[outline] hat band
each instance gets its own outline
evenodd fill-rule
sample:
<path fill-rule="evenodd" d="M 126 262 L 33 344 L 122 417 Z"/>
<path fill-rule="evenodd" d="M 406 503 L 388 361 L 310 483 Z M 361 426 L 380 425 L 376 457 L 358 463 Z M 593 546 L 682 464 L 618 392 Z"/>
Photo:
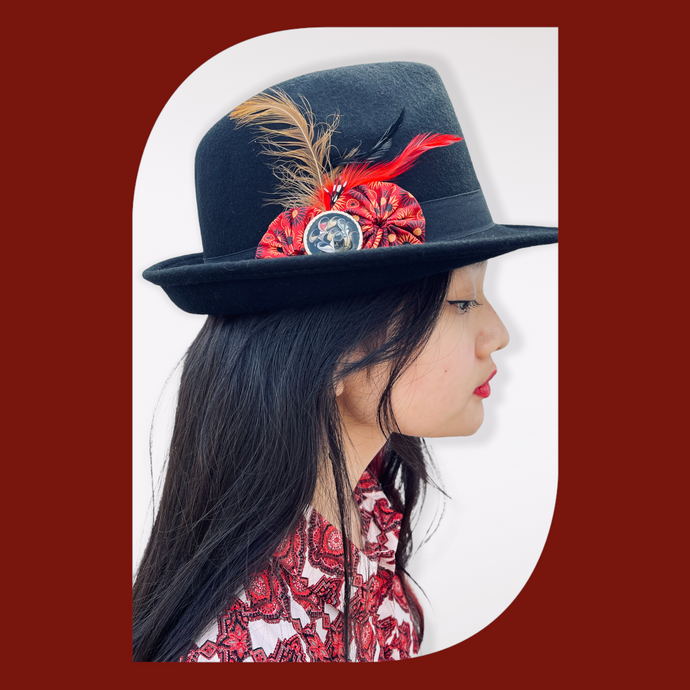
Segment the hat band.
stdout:
<path fill-rule="evenodd" d="M 426 223 L 426 237 L 425 244 L 446 241 L 452 241 L 486 230 L 494 225 L 491 215 L 481 189 L 475 191 L 432 200 L 424 202 L 420 202 Z"/>
<path fill-rule="evenodd" d="M 481 189 L 475 191 L 432 200 L 420 203 L 425 218 L 427 231 L 426 244 L 445 241 L 451 241 L 486 230 L 494 224 Z M 239 252 L 213 257 L 204 257 L 204 263 L 211 263 L 246 260 L 255 258 L 256 246 Z"/>

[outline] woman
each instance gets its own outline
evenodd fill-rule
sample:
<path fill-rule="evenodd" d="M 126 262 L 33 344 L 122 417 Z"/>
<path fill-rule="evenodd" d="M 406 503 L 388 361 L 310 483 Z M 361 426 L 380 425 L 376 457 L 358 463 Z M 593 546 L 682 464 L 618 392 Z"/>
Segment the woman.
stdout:
<path fill-rule="evenodd" d="M 507 344 L 508 334 L 482 292 L 487 259 L 518 248 L 557 241 L 555 228 L 494 225 L 477 181 L 461 131 L 440 78 L 432 68 L 414 63 L 380 63 L 307 74 L 269 89 L 241 104 L 209 131 L 197 150 L 196 185 L 204 252 L 159 263 L 145 272 L 181 309 L 210 316 L 186 356 L 162 501 L 134 588 L 134 660 L 240 661 L 285 660 L 385 660 L 416 655 L 423 633 L 423 614 L 404 572 L 411 548 L 410 515 L 427 482 L 424 437 L 474 434 L 483 419 L 482 401 L 495 370 L 491 354 Z M 272 186 L 283 212 L 260 206 Z M 373 112 L 361 104 L 377 103 Z"/>

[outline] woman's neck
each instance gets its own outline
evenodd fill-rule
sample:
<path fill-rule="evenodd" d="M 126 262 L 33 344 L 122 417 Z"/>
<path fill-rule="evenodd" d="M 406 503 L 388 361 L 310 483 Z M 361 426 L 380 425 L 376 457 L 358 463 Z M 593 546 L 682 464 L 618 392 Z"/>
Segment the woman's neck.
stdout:
<path fill-rule="evenodd" d="M 344 450 L 349 481 L 349 491 L 346 498 L 345 519 L 350 521 L 351 539 L 358 548 L 362 549 L 360 510 L 354 495 L 355 488 L 365 470 L 385 443 L 386 439 L 379 429 L 358 423 L 341 408 L 341 416 L 343 423 L 343 434 Z M 321 465 L 322 471 L 317 481 L 317 485 L 312 505 L 325 519 L 340 529 L 340 519 L 335 484 L 330 463 L 326 462 Z"/>

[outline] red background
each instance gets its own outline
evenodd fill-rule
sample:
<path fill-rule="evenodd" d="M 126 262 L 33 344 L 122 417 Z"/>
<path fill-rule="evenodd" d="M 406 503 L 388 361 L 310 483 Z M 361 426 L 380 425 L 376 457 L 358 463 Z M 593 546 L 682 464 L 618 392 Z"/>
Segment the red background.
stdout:
<path fill-rule="evenodd" d="M 423 4 L 352 6 L 348 12 L 331 4 L 264 5 L 253 18 L 239 2 L 114 4 L 74 2 L 7 11 L 5 15 L 5 200 L 5 403 L 4 504 L 6 508 L 5 658 L 29 687 L 65 678 L 75 687 L 181 687 L 200 682 L 383 687 L 667 688 L 680 685 L 681 649 L 687 649 L 682 588 L 687 586 L 687 546 L 678 530 L 686 516 L 687 446 L 672 439 L 673 430 L 686 428 L 687 402 L 678 394 L 687 329 L 684 310 L 672 312 L 667 305 L 675 290 L 688 291 L 670 266 L 686 238 L 671 204 L 687 195 L 677 170 L 683 138 L 671 138 L 682 114 L 679 83 L 670 74 L 683 48 L 645 19 L 638 27 L 622 14 L 603 15 L 601 3 L 575 4 L 566 12 L 515 3 L 488 11 L 460 6 L 440 13 Z M 559 493 L 551 533 L 534 574 L 513 604 L 493 624 L 460 645 L 413 661 L 362 667 L 241 665 L 203 670 L 175 664 L 132 664 L 131 660 L 131 431 L 131 206 L 138 164 L 155 119 L 174 89 L 200 64 L 235 43 L 272 31 L 320 25 L 354 25 L 560 26 L 561 439 Z"/>

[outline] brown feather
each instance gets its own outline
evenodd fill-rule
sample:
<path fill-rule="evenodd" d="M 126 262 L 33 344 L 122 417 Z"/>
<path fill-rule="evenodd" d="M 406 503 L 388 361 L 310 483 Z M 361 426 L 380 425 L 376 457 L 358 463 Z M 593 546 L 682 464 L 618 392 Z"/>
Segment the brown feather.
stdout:
<path fill-rule="evenodd" d="M 276 159 L 271 165 L 273 173 L 280 180 L 277 188 L 278 200 L 272 203 L 280 203 L 285 208 L 321 205 L 319 192 L 329 182 L 330 172 L 329 154 L 331 146 L 331 137 L 337 126 L 339 118 L 337 113 L 331 116 L 328 122 L 315 125 L 313 112 L 305 98 L 301 96 L 302 108 L 281 89 L 272 89 L 273 93 L 262 93 L 250 99 L 234 109 L 229 117 L 237 122 L 237 126 L 254 125 L 258 132 L 257 140 L 263 145 L 265 153 Z"/>

